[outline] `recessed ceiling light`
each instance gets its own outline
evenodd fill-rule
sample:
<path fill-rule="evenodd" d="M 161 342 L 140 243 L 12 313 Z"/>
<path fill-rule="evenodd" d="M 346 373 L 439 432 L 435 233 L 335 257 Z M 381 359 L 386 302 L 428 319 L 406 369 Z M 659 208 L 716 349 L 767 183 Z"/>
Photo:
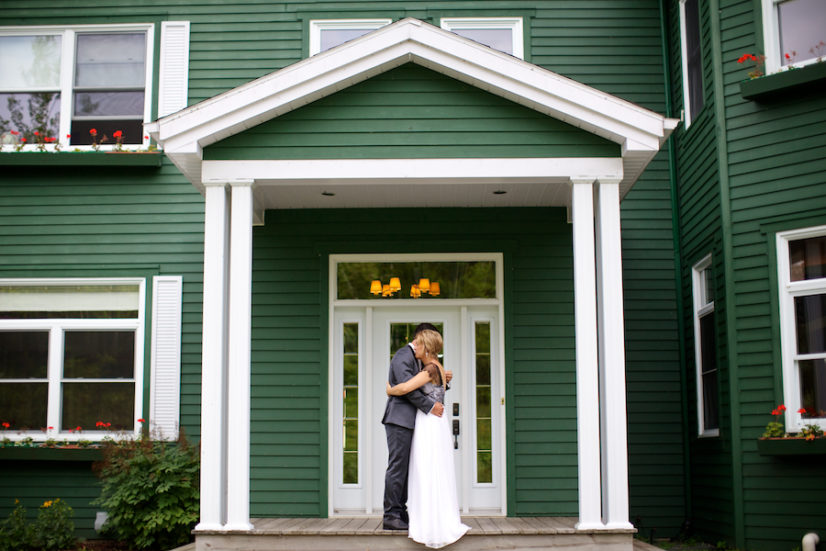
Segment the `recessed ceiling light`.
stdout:
<path fill-rule="evenodd" d="M 503 190 L 497 190 L 493 192 L 493 194 L 498 195 L 503 195 L 507 193 L 507 191 Z"/>

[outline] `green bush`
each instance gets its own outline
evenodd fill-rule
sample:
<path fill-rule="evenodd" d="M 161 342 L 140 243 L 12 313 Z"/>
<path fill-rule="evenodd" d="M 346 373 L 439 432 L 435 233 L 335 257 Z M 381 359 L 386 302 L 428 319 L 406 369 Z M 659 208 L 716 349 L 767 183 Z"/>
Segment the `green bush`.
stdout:
<path fill-rule="evenodd" d="M 104 460 L 97 465 L 96 471 L 102 482 L 101 497 L 93 502 L 107 511 L 109 517 L 103 528 L 103 534 L 126 543 L 135 549 L 158 548 L 172 548 L 190 541 L 191 531 L 199 517 L 199 452 L 182 435 L 176 444 L 152 440 L 146 435 L 134 441 L 109 441 L 104 446 Z"/>
<path fill-rule="evenodd" d="M 77 541 L 74 535 L 73 510 L 66 502 L 58 499 L 46 501 L 39 509 L 36 520 L 31 525 L 27 522 L 25 509 L 19 501 L 15 500 L 16 507 L 8 517 L 0 523 L 0 551 L 19 551 L 29 549 L 44 551 L 56 551 L 75 547 Z"/>

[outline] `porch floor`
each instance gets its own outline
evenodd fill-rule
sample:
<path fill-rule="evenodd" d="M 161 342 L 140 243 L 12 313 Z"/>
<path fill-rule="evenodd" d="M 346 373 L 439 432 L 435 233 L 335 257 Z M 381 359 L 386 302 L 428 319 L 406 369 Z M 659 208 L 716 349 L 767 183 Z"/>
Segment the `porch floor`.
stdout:
<path fill-rule="evenodd" d="M 283 551 L 290 550 L 313 551 L 370 551 L 423 550 L 425 547 L 408 539 L 407 532 L 383 530 L 381 517 L 338 517 L 334 518 L 283 518 L 251 519 L 254 527 L 251 531 L 196 531 L 196 551 Z M 448 548 L 452 551 L 523 550 L 552 549 L 556 551 L 598 549 L 602 551 L 641 551 L 635 545 L 633 537 L 635 530 L 575 530 L 576 518 L 564 517 L 469 517 L 461 519 L 472 528 L 463 538 Z"/>

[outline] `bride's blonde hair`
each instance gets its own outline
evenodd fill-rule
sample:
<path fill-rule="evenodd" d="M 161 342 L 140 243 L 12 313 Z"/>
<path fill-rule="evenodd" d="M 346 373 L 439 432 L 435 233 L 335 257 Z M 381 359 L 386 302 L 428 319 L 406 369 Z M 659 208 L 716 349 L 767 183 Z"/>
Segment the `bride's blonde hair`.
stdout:
<path fill-rule="evenodd" d="M 418 338 L 422 344 L 426 353 L 435 358 L 442 351 L 443 345 L 443 340 L 438 331 L 430 330 L 424 330 L 419 333 Z"/>

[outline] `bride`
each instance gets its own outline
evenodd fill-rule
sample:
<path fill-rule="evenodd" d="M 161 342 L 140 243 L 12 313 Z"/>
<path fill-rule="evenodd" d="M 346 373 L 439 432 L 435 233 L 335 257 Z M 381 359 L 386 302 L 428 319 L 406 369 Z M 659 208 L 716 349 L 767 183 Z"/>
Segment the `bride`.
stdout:
<path fill-rule="evenodd" d="M 469 528 L 460 521 L 453 461 L 453 448 L 447 414 L 441 417 L 417 411 L 410 456 L 408 488 L 409 538 L 432 548 L 439 548 L 452 544 L 464 535 Z M 443 345 L 441 336 L 437 331 L 427 330 L 421 332 L 414 343 L 415 355 L 423 364 L 423 370 L 410 380 L 391 387 L 387 383 L 387 394 L 401 396 L 421 387 L 423 392 L 444 405 L 445 393 L 445 370 L 436 357 Z"/>

